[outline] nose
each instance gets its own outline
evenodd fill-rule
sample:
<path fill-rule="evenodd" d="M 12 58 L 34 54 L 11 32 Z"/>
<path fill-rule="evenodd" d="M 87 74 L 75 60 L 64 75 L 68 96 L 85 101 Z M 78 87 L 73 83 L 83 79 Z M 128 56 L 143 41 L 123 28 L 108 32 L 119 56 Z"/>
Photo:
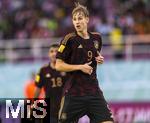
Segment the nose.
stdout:
<path fill-rule="evenodd" d="M 77 23 L 80 23 L 80 21 L 81 20 L 77 19 Z"/>
<path fill-rule="evenodd" d="M 54 56 L 56 56 L 57 52 L 54 52 Z"/>

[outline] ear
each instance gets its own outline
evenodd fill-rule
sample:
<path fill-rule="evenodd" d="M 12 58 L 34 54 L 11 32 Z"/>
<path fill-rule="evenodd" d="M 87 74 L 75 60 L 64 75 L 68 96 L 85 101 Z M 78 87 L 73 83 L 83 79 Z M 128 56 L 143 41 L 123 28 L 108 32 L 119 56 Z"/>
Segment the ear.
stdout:
<path fill-rule="evenodd" d="M 89 21 L 89 17 L 86 17 L 87 24 Z"/>

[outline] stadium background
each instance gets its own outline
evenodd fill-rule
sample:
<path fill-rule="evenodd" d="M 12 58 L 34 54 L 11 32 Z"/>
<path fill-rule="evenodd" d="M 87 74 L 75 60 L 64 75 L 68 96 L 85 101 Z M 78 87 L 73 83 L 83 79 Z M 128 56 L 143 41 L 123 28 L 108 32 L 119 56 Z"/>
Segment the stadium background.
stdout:
<path fill-rule="evenodd" d="M 121 123 L 146 123 L 150 122 L 150 45 L 150 2 L 147 0 L 79 0 L 79 2 L 87 6 L 90 12 L 90 19 L 89 30 L 93 31 L 97 31 L 101 33 L 103 40 L 102 54 L 105 58 L 104 64 L 98 66 L 98 77 L 100 86 L 113 111 L 116 122 Z M 71 11 L 74 6 L 74 2 L 70 0 L 27 0 L 0 0 L 0 98 L 25 98 L 25 86 L 31 79 L 31 74 L 36 72 L 44 63 L 48 62 L 48 49 L 51 43 L 59 43 L 62 37 L 69 32 L 73 31 L 71 20 Z M 15 122 L 10 120 L 6 122 L 1 115 L 0 120 L 3 123 L 7 122 L 10 123 Z M 0 115 L 2 111 L 0 110 Z"/>

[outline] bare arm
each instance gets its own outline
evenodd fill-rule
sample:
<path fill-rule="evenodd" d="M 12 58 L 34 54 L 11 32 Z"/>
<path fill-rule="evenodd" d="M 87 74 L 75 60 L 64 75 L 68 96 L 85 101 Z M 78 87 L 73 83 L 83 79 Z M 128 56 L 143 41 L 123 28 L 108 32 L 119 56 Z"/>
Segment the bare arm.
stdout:
<path fill-rule="evenodd" d="M 57 59 L 56 62 L 56 67 L 55 65 L 56 69 L 56 70 L 61 71 L 68 72 L 80 70 L 85 73 L 87 74 L 91 74 L 93 70 L 94 69 L 90 66 L 89 66 L 92 62 L 80 65 L 73 65 L 65 63 L 63 60 L 59 59 Z"/>
<path fill-rule="evenodd" d="M 63 60 L 59 59 L 57 59 L 56 62 L 56 67 L 55 65 L 56 69 L 56 70 L 61 71 L 68 72 L 80 70 L 80 67 L 82 66 L 78 65 L 73 65 L 65 63 Z"/>
<path fill-rule="evenodd" d="M 41 90 L 41 88 L 36 87 L 35 93 L 34 94 L 34 98 L 38 98 L 40 94 Z"/>
<path fill-rule="evenodd" d="M 101 53 L 97 51 L 98 55 L 99 56 L 95 57 L 95 61 L 96 60 L 98 64 L 103 64 L 104 60 L 104 57 L 100 54 Z"/>

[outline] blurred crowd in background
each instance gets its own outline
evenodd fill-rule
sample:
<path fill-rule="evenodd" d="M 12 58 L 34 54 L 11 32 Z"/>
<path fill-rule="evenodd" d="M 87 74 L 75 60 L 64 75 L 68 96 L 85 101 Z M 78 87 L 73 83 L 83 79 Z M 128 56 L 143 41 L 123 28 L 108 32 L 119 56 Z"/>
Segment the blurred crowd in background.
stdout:
<path fill-rule="evenodd" d="M 63 36 L 67 33 L 73 31 L 73 28 L 71 18 L 71 13 L 74 6 L 74 2 L 70 0 L 13 0 L 0 0 L 0 39 L 19 39 L 42 38 L 59 37 Z M 77 0 L 82 4 L 87 6 L 87 7 L 90 12 L 91 17 L 89 27 L 91 31 L 97 31 L 104 35 L 110 35 L 111 33 L 130 34 L 146 34 L 150 33 L 150 21 L 149 23 L 150 15 L 150 2 L 147 0 L 90 0 Z"/>
<path fill-rule="evenodd" d="M 81 4 L 86 5 L 90 13 L 89 31 L 97 31 L 101 33 L 103 40 L 102 54 L 107 62 L 101 66 L 98 66 L 98 78 L 107 98 L 111 102 L 121 102 L 112 106 L 118 122 L 135 122 L 132 120 L 139 121 L 138 123 L 150 123 L 150 104 L 150 83 L 149 85 L 150 79 L 150 36 L 150 0 L 0 0 L 0 80 L 1 86 L 0 93 L 0 97 L 24 97 L 33 97 L 35 86 L 34 79 L 35 73 L 45 61 L 49 61 L 48 52 L 50 43 L 58 43 L 67 33 L 74 32 L 71 17 L 71 13 L 76 1 L 80 2 Z M 5 123 L 2 119 L 6 117 L 1 116 L 2 109 L 0 112 L 0 122 Z M 148 101 L 148 106 L 144 103 L 134 103 L 137 101 L 141 102 Z M 125 104 L 124 102 L 132 101 L 133 103 Z M 12 122 L 15 122 L 13 118 Z"/>

